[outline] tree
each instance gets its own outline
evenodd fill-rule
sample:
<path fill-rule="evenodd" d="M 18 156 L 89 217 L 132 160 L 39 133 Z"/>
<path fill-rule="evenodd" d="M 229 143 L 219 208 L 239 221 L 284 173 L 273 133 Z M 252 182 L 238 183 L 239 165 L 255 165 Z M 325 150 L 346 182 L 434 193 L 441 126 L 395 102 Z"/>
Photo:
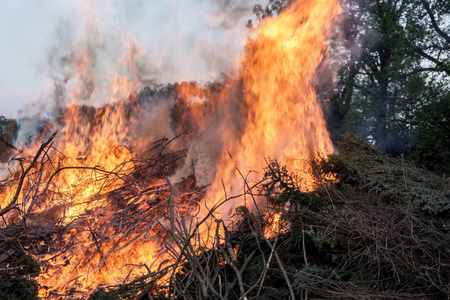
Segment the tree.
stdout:
<path fill-rule="evenodd" d="M 423 106 L 417 116 L 417 123 L 415 141 L 415 147 L 412 153 L 412 157 L 417 164 L 423 166 L 432 171 L 438 174 L 448 176 L 450 175 L 450 113 L 450 93 L 445 93 L 441 95 L 433 95 L 432 93 L 441 91 L 446 89 L 443 87 L 438 87 L 429 90 L 427 95 L 431 100 Z"/>
<path fill-rule="evenodd" d="M 422 109 L 441 105 L 444 115 L 450 96 L 450 36 L 446 33 L 450 31 L 450 2 L 441 0 L 350 0 L 343 4 L 345 13 L 341 23 L 341 33 L 332 43 L 331 62 L 340 65 L 337 88 L 335 94 L 321 99 L 326 102 L 325 111 L 333 138 L 350 131 L 379 145 L 379 149 L 394 154 L 408 154 L 426 145 L 419 139 L 429 134 L 430 126 L 422 126 L 426 113 Z M 433 126 L 443 126 L 438 120 Z M 435 151 L 446 151 L 449 149 L 435 149 Z M 339 54 L 333 56 L 332 51 Z"/>
<path fill-rule="evenodd" d="M 6 141 L 10 143 L 12 143 L 13 139 L 16 138 L 18 130 L 18 126 L 16 121 L 11 119 L 8 119 L 3 116 L 0 116 L 0 137 Z M 0 162 L 7 158 L 10 148 L 4 143 L 0 141 Z"/>

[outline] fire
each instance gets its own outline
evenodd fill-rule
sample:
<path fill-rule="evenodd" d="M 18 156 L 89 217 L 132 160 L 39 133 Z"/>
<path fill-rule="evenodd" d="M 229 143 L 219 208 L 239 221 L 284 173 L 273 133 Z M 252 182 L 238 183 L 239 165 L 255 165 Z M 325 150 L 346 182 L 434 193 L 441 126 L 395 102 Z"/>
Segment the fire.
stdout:
<path fill-rule="evenodd" d="M 341 9 L 337 0 L 309 0 L 292 2 L 277 18 L 267 18 L 259 30 L 257 37 L 249 41 L 240 73 L 243 80 L 244 104 L 247 109 L 245 117 L 245 129 L 239 140 L 226 140 L 227 149 L 223 155 L 215 176 L 214 185 L 207 195 L 210 202 L 220 198 L 223 193 L 221 179 L 225 182 L 227 187 L 236 194 L 244 191 L 242 180 L 235 170 L 239 170 L 248 181 L 256 180 L 260 176 L 246 173 L 260 171 L 265 167 L 265 156 L 287 165 L 288 169 L 303 173 L 301 185 L 306 192 L 314 187 L 314 180 L 309 168 L 310 160 L 318 156 L 324 157 L 332 152 L 333 148 L 320 106 L 317 102 L 315 93 L 311 85 L 315 70 L 322 60 L 326 47 L 326 32 Z M 229 209 L 236 207 L 236 202 Z"/>
<path fill-rule="evenodd" d="M 158 226 L 154 223 L 147 225 L 138 232 L 129 231 L 127 237 L 117 232 L 118 226 L 127 227 L 126 221 L 134 226 L 132 220 L 123 220 L 124 207 L 106 197 L 107 193 L 125 185 L 130 190 L 129 201 L 148 214 L 150 203 L 158 204 L 159 200 L 145 195 L 136 197 L 142 189 L 161 185 L 157 178 L 149 178 L 145 181 L 130 177 L 130 170 L 136 170 L 141 162 L 137 160 L 131 148 L 137 148 L 132 142 L 137 124 L 136 118 L 140 116 L 140 98 L 133 91 L 142 83 L 136 79 L 117 75 L 109 88 L 109 103 L 98 109 L 91 106 L 74 105 L 91 96 L 95 85 L 95 76 L 91 75 L 89 57 L 80 45 L 75 45 L 75 52 L 81 52 L 79 59 L 75 59 L 75 81 L 67 96 L 71 105 L 64 108 L 56 126 L 61 128 L 49 147 L 35 165 L 36 170 L 24 178 L 24 186 L 19 197 L 21 212 L 27 214 L 27 227 L 32 231 L 51 224 L 56 228 L 54 233 L 50 232 L 51 236 L 37 245 L 32 252 L 42 263 L 44 270 L 39 274 L 40 296 L 47 298 L 57 298 L 74 290 L 81 296 L 97 287 L 124 281 L 127 276 L 134 278 L 146 272 L 145 264 L 151 265 L 155 260 L 165 260 L 165 254 L 159 252 L 161 247 L 149 246 L 148 240 L 152 239 Z M 27 157 L 23 164 L 27 168 L 40 145 L 52 132 L 52 124 L 42 131 L 42 141 L 36 141 L 36 146 L 27 150 Z M 4 186 L 1 191 L 6 201 L 0 204 L 2 208 L 8 207 L 15 193 L 16 187 Z M 123 64 L 131 69 L 131 60 L 136 59 L 137 49 L 132 47 L 129 60 L 124 55 Z M 6 215 L 7 222 L 14 222 L 19 213 L 15 210 Z M 161 197 L 167 197 L 168 193 L 162 190 Z M 130 72 L 136 75 L 137 71 L 133 69 Z M 136 239 L 142 236 L 141 240 L 136 243 Z M 117 225 L 115 221 L 125 223 Z"/>
<path fill-rule="evenodd" d="M 269 216 L 264 233 L 265 237 L 271 238 L 275 237 L 278 234 L 283 233 L 289 228 L 287 228 L 289 224 L 284 220 L 282 220 L 282 217 L 280 212 L 276 212 L 273 216 Z"/>
<path fill-rule="evenodd" d="M 25 210 L 31 212 L 29 225 L 38 228 L 48 223 L 57 225 L 59 237 L 45 243 L 42 247 L 50 250 L 48 254 L 37 249 L 37 258 L 44 263 L 44 270 L 37 279 L 41 287 L 40 296 L 47 298 L 57 298 L 61 295 L 77 292 L 81 296 L 97 287 L 123 282 L 127 277 L 134 278 L 147 272 L 145 264 L 152 265 L 154 261 L 162 261 L 166 259 L 166 255 L 156 243 L 154 236 L 158 231 L 157 211 L 150 204 L 158 206 L 163 198 L 167 198 L 169 193 L 162 189 L 160 197 L 141 195 L 141 191 L 147 188 L 156 188 L 164 183 L 160 179 L 150 177 L 143 180 L 130 172 L 141 168 L 131 149 L 123 145 L 129 144 L 134 121 L 133 116 L 139 115 L 139 100 L 133 93 L 126 102 L 119 102 L 99 108 L 70 106 L 62 117 L 63 127 L 55 144 L 56 149 L 62 149 L 63 153 L 59 155 L 53 151 L 48 154 L 57 157 L 53 170 L 48 164 L 43 172 L 48 172 L 50 186 L 36 187 L 38 196 L 32 212 L 29 203 L 24 203 Z M 124 194 L 112 199 L 108 193 L 123 186 L 128 189 Z M 58 254 L 51 250 L 56 242 L 69 249 Z M 133 207 L 133 214 L 126 211 Z"/>
<path fill-rule="evenodd" d="M 38 171 L 26 177 L 24 187 L 19 197 L 22 212 L 28 215 L 27 225 L 36 228 L 48 224 L 66 228 L 54 233 L 55 238 L 50 241 L 41 242 L 35 250 L 35 254 L 46 267 L 37 279 L 41 287 L 41 297 L 56 298 L 76 291 L 82 296 L 98 287 L 121 283 L 157 268 L 161 261 L 174 259 L 166 255 L 157 239 L 162 227 L 168 226 L 161 216 L 166 199 L 172 197 L 173 188 L 168 189 L 168 165 L 145 165 L 132 151 L 140 146 L 132 144 L 141 137 L 134 136 L 142 107 L 135 91 L 145 82 L 136 66 L 135 61 L 142 50 L 133 42 L 122 59 L 122 63 L 131 76 L 116 75 L 107 92 L 109 98 L 106 105 L 99 109 L 86 106 L 73 105 L 65 107 L 59 122 L 61 128 L 56 138 L 37 164 Z M 315 70 L 324 58 L 326 47 L 326 32 L 340 11 L 338 0 L 295 0 L 275 18 L 266 17 L 254 37 L 247 44 L 244 58 L 236 79 L 231 79 L 223 85 L 221 95 L 216 99 L 212 90 L 202 89 L 194 84 L 183 83 L 176 86 L 180 108 L 190 112 L 189 117 L 194 120 L 181 120 L 179 124 L 189 125 L 197 139 L 202 138 L 202 133 L 222 120 L 215 130 L 220 132 L 221 155 L 198 217 L 205 218 L 208 208 L 218 203 L 223 194 L 223 186 L 229 195 L 239 195 L 249 188 L 243 185 L 243 178 L 248 185 L 262 177 L 257 173 L 265 168 L 265 157 L 276 159 L 302 174 L 301 186 L 306 192 L 314 187 L 313 177 L 309 171 L 309 159 L 331 153 L 333 149 L 322 113 L 312 86 Z M 79 104 L 81 99 L 90 98 L 97 83 L 89 68 L 90 64 L 88 52 L 78 49 L 79 53 L 75 66 L 75 85 L 68 95 L 71 104 Z M 241 197 L 229 202 L 221 215 L 226 222 L 232 209 L 239 205 L 246 205 L 248 199 Z M 2 185 L 0 192 L 5 200 L 0 204 L 3 209 L 13 198 L 15 188 Z M 275 215 L 267 235 L 277 234 L 280 215 Z M 179 202 L 179 214 L 185 213 L 188 219 L 189 206 Z M 52 254 L 60 241 L 66 249 L 57 255 Z M 170 158 L 176 161 L 185 154 L 180 151 Z M 36 147 L 26 152 L 34 155 L 41 144 L 36 142 Z M 157 194 L 150 196 L 144 194 L 149 189 L 158 190 Z M 15 211 L 7 216 L 11 222 L 19 215 Z M 122 188 L 123 194 L 109 194 Z M 211 121 L 208 114 L 221 117 Z M 166 147 L 165 141 L 160 143 L 158 147 Z M 236 112 L 240 120 L 235 122 Z M 180 166 L 174 163 L 173 168 Z"/>
<path fill-rule="evenodd" d="M 176 86 L 180 101 L 177 103 L 183 107 L 177 108 L 190 113 L 187 117 L 180 121 L 179 129 L 182 130 L 186 128 L 193 130 L 204 127 L 205 123 L 205 109 L 206 101 L 208 101 L 208 90 L 202 88 L 195 83 L 182 82 L 182 83 Z M 196 122 L 195 126 L 187 126 L 186 122 L 192 122 L 192 121 Z"/>

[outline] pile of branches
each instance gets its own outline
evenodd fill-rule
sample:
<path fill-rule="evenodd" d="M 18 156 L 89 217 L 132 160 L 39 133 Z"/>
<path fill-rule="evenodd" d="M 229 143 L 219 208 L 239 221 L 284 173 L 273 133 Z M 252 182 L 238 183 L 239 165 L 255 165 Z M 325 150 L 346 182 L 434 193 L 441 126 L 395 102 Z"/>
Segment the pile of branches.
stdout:
<path fill-rule="evenodd" d="M 247 188 L 243 196 L 250 205 L 238 207 L 226 227 L 220 219 L 212 219 L 208 226 L 210 240 L 206 243 L 196 231 L 200 228 L 168 214 L 170 227 L 165 228 L 175 242 L 167 245 L 182 268 L 175 268 L 163 293 L 155 293 L 159 286 L 155 285 L 140 295 L 140 299 L 446 299 L 450 297 L 450 237 L 448 211 L 448 184 L 445 180 L 402 159 L 386 155 L 361 139 L 349 134 L 341 142 L 340 154 L 311 165 L 313 173 L 317 175 L 317 190 L 308 193 L 302 192 L 301 180 L 276 161 L 268 162 L 265 179 L 253 185 L 242 179 Z M 92 299 L 130 299 L 117 292 L 124 286 L 90 296 Z M 267 235 L 266 227 L 277 214 L 281 214 L 277 230 L 271 235 Z M 417 179 L 420 187 L 405 189 L 404 184 L 411 185 Z M 441 203 L 432 210 L 426 204 Z M 264 202 L 270 203 L 267 207 L 261 207 Z M 427 189 L 432 192 L 419 192 Z"/>
<path fill-rule="evenodd" d="M 162 282 L 154 279 L 161 274 L 159 270 L 135 280 L 129 284 L 105 288 L 97 291 L 88 299 L 223 299 L 249 299 L 253 298 L 264 299 L 273 292 L 271 273 L 282 276 L 283 285 L 275 294 L 285 298 L 289 297 L 295 300 L 295 293 L 291 281 L 290 274 L 286 271 L 284 262 L 280 259 L 280 241 L 285 228 L 283 223 L 278 229 L 275 236 L 271 238 L 266 237 L 264 233 L 265 222 L 257 206 L 255 190 L 257 185 L 250 187 L 244 194 L 224 199 L 209 209 L 209 213 L 200 219 L 188 218 L 179 214 L 173 204 L 171 195 L 168 199 L 168 210 L 164 215 L 167 224 L 163 228 L 170 238 L 165 239 L 165 249 L 172 257 L 172 263 L 166 267 L 168 278 Z M 260 216 L 258 217 L 244 206 L 238 208 L 231 224 L 227 224 L 221 219 L 215 217 L 215 212 L 219 211 L 221 206 L 236 197 L 248 197 L 254 201 L 252 206 Z"/>
<path fill-rule="evenodd" d="M 303 264 L 292 264 L 293 286 L 307 292 L 312 299 L 450 299 L 450 222 L 448 208 L 450 204 L 450 186 L 448 181 L 425 170 L 417 168 L 402 158 L 391 157 L 379 151 L 371 145 L 351 134 L 346 134 L 340 144 L 340 154 L 333 155 L 319 164 L 312 164 L 321 186 L 314 193 L 302 193 L 295 183 L 295 174 L 290 173 L 276 162 L 272 162 L 267 173 L 270 179 L 263 189 L 267 195 L 279 194 L 274 199 L 282 209 L 284 218 L 291 224 L 290 236 L 286 241 L 286 257 L 290 247 L 295 249 L 296 245 L 303 245 Z"/>
<path fill-rule="evenodd" d="M 392 204 L 396 203 L 402 205 L 409 203 L 413 207 L 434 214 L 450 213 L 450 194 L 449 179 L 437 176 L 429 171 L 416 167 L 412 161 L 405 160 L 403 156 L 399 157 L 394 157 L 377 150 L 376 148 L 352 134 L 346 134 L 339 144 L 340 154 L 331 155 L 327 161 L 322 163 L 321 169 L 322 173 L 332 173 L 341 184 L 347 184 L 357 188 L 357 190 L 378 195 L 381 201 Z"/>
<path fill-rule="evenodd" d="M 184 160 L 186 154 L 185 150 L 167 151 L 172 140 L 163 139 L 154 143 L 153 148 L 138 156 L 132 153 L 132 160 L 123 163 L 112 170 L 105 170 L 98 166 L 69 166 L 63 164 L 53 144 L 56 132 L 43 143 L 33 157 L 10 144 L 8 145 L 19 153 L 15 159 L 19 162 L 21 171 L 2 181 L 0 191 L 4 195 L 7 188 L 12 188 L 13 194 L 7 205 L 0 209 L 0 214 L 3 223 L 0 227 L 0 278 L 9 282 L 14 278 L 31 278 L 61 260 L 67 265 L 72 264 L 77 271 L 85 269 L 89 272 L 94 272 L 102 267 L 111 255 L 124 249 L 130 249 L 136 243 L 143 243 L 153 240 L 153 245 L 163 246 L 167 233 L 161 226 L 169 204 L 188 218 L 191 211 L 198 209 L 198 203 L 204 195 L 205 188 L 197 185 L 194 177 L 188 177 L 173 186 L 168 179 Z M 69 199 L 73 196 L 70 191 L 60 189 L 54 181 L 63 172 L 81 171 L 86 173 L 84 180 L 80 180 L 80 186 L 72 189 L 82 189 L 88 182 L 93 181 L 102 187 L 84 203 L 54 202 L 53 199 Z M 0 295 L 8 296 L 8 299 L 24 299 L 23 290 L 14 283 L 0 289 Z M 86 209 L 75 216 L 66 216 L 66 211 L 78 205 L 90 204 L 91 209 Z M 67 296 L 46 286 L 39 289 L 49 289 L 48 298 L 57 298 Z M 149 277 L 154 281 L 165 276 L 168 271 L 168 266 Z M 73 249 L 78 249 L 83 244 L 84 258 L 80 262 Z M 71 297 L 87 297 L 78 291 L 75 283 L 74 288 L 70 289 Z M 38 289 L 32 285 L 26 292 L 28 296 L 33 297 Z M 146 264 L 134 267 L 149 270 Z M 18 294 L 13 297 L 11 289 L 16 289 Z M 98 262 L 93 265 L 92 261 L 99 257 Z M 87 242 L 84 233 L 89 233 Z"/>
<path fill-rule="evenodd" d="M 304 193 L 297 175 L 275 161 L 268 161 L 264 179 L 253 184 L 241 178 L 246 188 L 242 195 L 227 197 L 201 215 L 199 202 L 204 196 L 204 188 L 196 185 L 195 178 L 191 177 L 173 185 L 168 178 L 185 156 L 185 152 L 166 152 L 169 141 L 161 139 L 145 157 L 134 156 L 131 171 L 93 171 L 103 174 L 102 181 L 115 188 L 91 198 L 99 204 L 95 210 L 88 211 L 64 225 L 49 212 L 44 222 L 27 227 L 25 219 L 39 220 L 32 212 L 24 211 L 21 200 L 3 209 L 2 215 L 17 212 L 17 217 L 1 228 L 1 275 L 27 279 L 28 274 L 39 271 L 39 266 L 30 262 L 23 254 L 52 254 L 48 261 L 64 256 L 66 251 L 78 243 L 79 228 L 89 232 L 90 241 L 84 250 L 91 256 L 79 265 L 90 265 L 89 258 L 100 257 L 99 261 L 92 269 L 100 268 L 110 255 L 151 239 L 171 258 L 154 265 L 150 261 L 134 267 L 146 274 L 140 277 L 126 278 L 122 284 L 101 287 L 89 296 L 90 300 L 99 299 L 443 299 L 450 298 L 450 251 L 449 182 L 400 158 L 395 158 L 380 152 L 368 143 L 349 134 L 340 143 L 340 153 L 311 164 L 311 172 L 317 175 L 317 190 Z M 20 199 L 35 200 L 36 208 L 55 192 L 48 180 L 24 187 Z M 235 197 L 245 200 L 226 221 L 218 217 L 221 206 Z M 42 150 L 38 163 L 29 160 L 33 176 L 38 176 L 41 163 L 49 163 L 50 158 L 41 154 L 49 151 L 50 141 Z M 76 286 L 68 294 L 48 293 L 49 298 L 88 298 L 86 294 L 76 292 Z M 107 215 L 112 216 L 103 227 L 88 227 L 92 219 L 100 220 Z M 25 171 L 3 183 L 18 186 Z M 45 270 L 47 261 L 40 261 L 41 269 Z M 16 283 L 15 287 L 31 282 L 26 280 Z M 28 286 L 29 296 L 36 290 Z M 76 228 L 78 234 L 70 234 Z M 105 207 L 103 202 L 113 206 Z"/>

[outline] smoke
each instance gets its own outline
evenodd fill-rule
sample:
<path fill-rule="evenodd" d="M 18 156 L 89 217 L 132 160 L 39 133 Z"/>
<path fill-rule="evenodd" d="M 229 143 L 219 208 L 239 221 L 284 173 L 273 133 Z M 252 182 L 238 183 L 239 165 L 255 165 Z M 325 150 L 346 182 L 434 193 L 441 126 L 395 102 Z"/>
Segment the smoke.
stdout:
<path fill-rule="evenodd" d="M 58 26 L 50 37 L 42 42 L 48 54 L 47 64 L 41 63 L 37 66 L 39 70 L 36 77 L 45 77 L 47 82 L 44 90 L 33 102 L 22 106 L 19 113 L 20 117 L 30 117 L 31 114 L 52 115 L 51 107 L 65 105 L 69 103 L 80 103 L 98 106 L 106 102 L 106 95 L 98 94 L 107 88 L 115 79 L 112 74 L 128 77 L 133 76 L 132 81 L 143 83 L 134 88 L 139 89 L 148 84 L 187 81 L 207 82 L 216 80 L 222 72 L 238 67 L 242 49 L 248 34 L 245 26 L 247 19 L 253 17 L 251 10 L 254 1 L 204 1 L 200 0 L 166 1 L 159 3 L 152 3 L 144 1 L 122 1 L 103 0 L 97 1 L 56 2 L 54 10 L 63 12 Z M 128 64 L 124 66 L 123 56 L 127 51 L 139 56 L 133 60 L 134 65 Z"/>
<path fill-rule="evenodd" d="M 325 114 L 331 116 L 333 113 L 333 103 L 331 103 L 336 96 L 340 97 L 344 96 L 345 91 L 345 84 L 342 80 L 354 75 L 350 74 L 355 72 L 362 57 L 364 55 L 363 50 L 367 45 L 376 43 L 379 38 L 376 33 L 372 28 L 369 13 L 369 9 L 364 1 L 358 0 L 341 0 L 342 11 L 336 23 L 328 31 L 328 46 L 327 51 L 321 64 L 317 69 L 314 84 L 318 97 L 324 109 Z"/>
<path fill-rule="evenodd" d="M 60 20 L 47 46 L 48 57 L 45 64 L 39 64 L 39 73 L 47 78 L 43 92 L 34 101 L 22 106 L 19 112 L 20 131 L 18 137 L 18 145 L 24 145 L 30 142 L 30 138 L 39 136 L 39 124 L 45 123 L 56 128 L 64 110 L 69 105 L 85 105 L 99 107 L 105 104 L 125 100 L 130 94 L 140 91 L 146 86 L 156 86 L 173 82 L 196 80 L 200 82 L 216 81 L 224 71 L 236 68 L 239 64 L 242 49 L 249 33 L 245 27 L 246 19 L 252 16 L 251 8 L 254 3 L 241 3 L 237 1 L 170 1 L 156 4 L 143 1 L 115 1 L 103 0 L 94 2 L 86 1 L 58 4 L 59 8 L 72 17 Z M 151 109 L 160 112 L 162 116 L 158 115 L 152 111 L 147 114 L 146 119 L 166 119 L 165 124 L 169 124 L 171 99 L 161 102 L 162 109 L 152 106 Z M 167 126 L 158 121 L 158 126 L 166 127 L 161 134 L 171 136 Z M 139 130 L 143 135 L 145 130 Z"/>
<path fill-rule="evenodd" d="M 241 26 L 245 25 L 249 18 L 249 13 L 256 4 L 257 6 L 260 1 L 250 0 L 245 1 L 227 0 L 213 0 L 216 7 L 211 16 L 215 22 L 223 28 L 228 30 L 234 28 L 238 24 Z"/>
<path fill-rule="evenodd" d="M 244 130 L 247 119 L 247 108 L 245 104 L 243 90 L 243 85 L 241 80 L 235 81 L 231 80 L 225 82 L 223 85 L 217 101 L 214 105 L 207 113 L 204 124 L 200 127 L 197 133 L 192 136 L 188 144 L 188 151 L 184 166 L 175 174 L 172 180 L 176 182 L 190 175 L 194 175 L 197 181 L 201 186 L 205 186 L 211 183 L 216 173 L 216 169 L 221 159 L 230 154 L 226 153 L 228 148 L 234 145 L 227 145 L 226 141 L 233 141 L 238 142 Z M 229 79 L 236 79 L 234 76 L 230 75 Z"/>

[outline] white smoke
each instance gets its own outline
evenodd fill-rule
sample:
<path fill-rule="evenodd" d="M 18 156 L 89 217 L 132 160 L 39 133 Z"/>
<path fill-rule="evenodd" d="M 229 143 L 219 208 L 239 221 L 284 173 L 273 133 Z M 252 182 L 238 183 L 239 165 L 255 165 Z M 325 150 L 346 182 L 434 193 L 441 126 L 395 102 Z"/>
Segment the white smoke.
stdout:
<path fill-rule="evenodd" d="M 235 68 L 239 63 L 239 57 L 248 34 L 245 25 L 248 19 L 253 17 L 251 9 L 255 1 L 240 1 L 172 0 L 156 2 L 113 0 L 85 1 L 47 1 L 40 6 L 19 0 L 15 4 L 5 6 L 5 12 L 12 16 L 2 19 L 6 22 L 5 27 L 18 28 L 22 34 L 15 36 L 15 40 L 26 39 L 32 41 L 26 58 L 36 69 L 36 73 L 29 77 L 30 66 L 26 69 L 15 68 L 7 72 L 14 74 L 27 71 L 27 76 L 15 76 L 22 78 L 20 92 L 15 93 L 14 99 L 10 99 L 11 93 L 0 95 L 0 102 L 15 103 L 21 117 L 29 117 L 33 114 L 52 114 L 53 98 L 57 97 L 61 100 L 61 94 L 53 95 L 51 91 L 57 81 L 58 89 L 66 91 L 66 98 L 71 91 L 73 98 L 82 99 L 88 104 L 102 105 L 105 97 L 96 97 L 93 95 L 112 82 L 113 78 L 107 78 L 107 71 L 114 71 L 120 68 L 120 60 L 131 40 L 141 46 L 149 63 L 145 67 L 151 71 L 151 79 L 161 83 L 188 81 L 206 82 L 216 80 L 224 70 Z M 73 51 L 75 45 L 85 49 L 85 54 L 90 58 L 89 71 L 94 78 L 73 75 L 74 64 L 82 58 Z M 35 12 L 26 19 L 13 17 L 23 5 Z M 5 39 L 2 48 L 12 43 Z M 15 19 L 21 20 L 20 24 L 11 23 Z M 49 29 L 56 24 L 57 28 Z"/>
<path fill-rule="evenodd" d="M 36 99 L 21 107 L 19 114 L 20 130 L 17 143 L 23 146 L 32 137 L 38 136 L 39 124 L 46 123 L 56 126 L 61 113 L 66 106 L 70 104 L 99 106 L 103 104 L 126 99 L 131 93 L 136 92 L 148 85 L 185 81 L 209 82 L 215 80 L 228 70 L 237 68 L 244 45 L 249 33 L 245 25 L 248 19 L 253 17 L 252 8 L 256 1 L 203 1 L 173 0 L 155 3 L 140 1 L 121 1 L 103 0 L 94 2 L 81 0 L 74 2 L 54 3 L 64 14 L 65 18 L 60 20 L 49 43 L 46 47 L 49 54 L 46 63 L 39 64 L 40 74 L 46 77 L 45 87 L 40 87 L 41 93 Z M 151 130 L 165 136 L 173 136 L 168 124 L 171 103 L 163 103 L 161 109 L 152 105 L 152 110 L 159 111 L 162 115 L 158 115 L 152 111 L 147 113 L 145 126 L 141 126 L 139 133 L 146 132 L 142 128 L 153 124 L 166 129 Z"/>

